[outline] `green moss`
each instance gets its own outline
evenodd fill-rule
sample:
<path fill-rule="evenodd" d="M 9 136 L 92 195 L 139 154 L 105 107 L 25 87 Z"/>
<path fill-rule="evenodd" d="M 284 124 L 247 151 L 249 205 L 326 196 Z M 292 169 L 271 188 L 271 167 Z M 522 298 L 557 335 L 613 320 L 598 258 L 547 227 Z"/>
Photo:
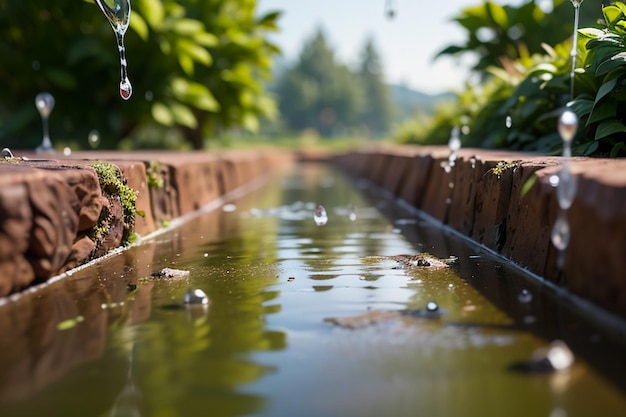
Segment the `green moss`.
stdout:
<path fill-rule="evenodd" d="M 521 161 L 522 160 L 517 160 L 513 161 L 501 161 L 497 162 L 496 166 L 491 170 L 493 174 L 500 178 L 507 170 L 516 168 L 520 165 Z"/>
<path fill-rule="evenodd" d="M 151 161 L 149 165 L 146 170 L 148 187 L 153 188 L 162 188 L 164 184 L 164 180 L 161 174 L 161 169 L 159 161 Z"/>
<path fill-rule="evenodd" d="M 90 164 L 96 171 L 102 191 L 108 198 L 119 198 L 123 210 L 124 220 L 124 231 L 122 241 L 122 245 L 126 246 L 136 240 L 136 236 L 133 231 L 136 217 L 139 214 L 136 208 L 137 192 L 127 185 L 125 179 L 116 165 L 101 161 Z M 103 239 L 108 233 L 108 217 L 110 213 L 103 211 L 99 221 L 92 231 L 92 236 L 97 239 Z"/>

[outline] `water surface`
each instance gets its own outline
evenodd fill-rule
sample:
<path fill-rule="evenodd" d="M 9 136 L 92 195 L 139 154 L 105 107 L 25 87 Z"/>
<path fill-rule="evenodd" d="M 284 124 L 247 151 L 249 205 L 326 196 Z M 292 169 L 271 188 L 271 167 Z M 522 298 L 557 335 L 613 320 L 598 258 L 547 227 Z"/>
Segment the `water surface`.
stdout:
<path fill-rule="evenodd" d="M 552 416 L 619 416 L 626 410 L 623 322 L 606 322 L 606 317 L 561 295 L 481 249 L 396 204 L 393 199 L 362 181 L 355 183 L 325 165 L 303 165 L 261 187 L 132 248 L 0 306 L 0 416 L 240 416 Z M 565 372 L 535 374 L 511 371 L 512 365 L 528 359 L 533 351 L 557 339 L 564 340 L 576 354 L 576 364 Z M 439 319 L 386 320 L 354 330 L 327 323 L 326 318 L 344 318 L 374 311 L 389 312 L 424 308 L 429 301 L 436 301 L 444 313 Z M 371 261 L 368 257 L 418 253 L 427 252 L 439 257 L 458 256 L 456 265 L 436 273 L 414 273 L 387 259 Z M 201 288 L 211 300 L 208 308 L 183 306 L 184 294 L 189 288 Z M 190 271 L 188 279 L 149 279 L 151 273 L 165 267 Z M 313 220 L 317 206 L 324 206 L 329 220 L 321 227 Z"/>

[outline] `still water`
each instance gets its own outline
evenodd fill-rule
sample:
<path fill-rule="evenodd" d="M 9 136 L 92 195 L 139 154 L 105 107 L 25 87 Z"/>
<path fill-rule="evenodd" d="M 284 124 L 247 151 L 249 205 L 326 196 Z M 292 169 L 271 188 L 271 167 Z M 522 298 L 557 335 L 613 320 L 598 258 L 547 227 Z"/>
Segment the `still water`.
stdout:
<path fill-rule="evenodd" d="M 624 325 L 574 301 L 445 230 L 416 213 L 407 210 L 365 182 L 354 182 L 325 165 L 306 164 L 210 211 L 192 218 L 129 249 L 0 306 L 0 416 L 131 416 L 158 417 L 229 416 L 544 416 L 548 417 L 617 416 L 626 414 L 626 371 Z M 541 373 L 515 372 L 515 366 L 557 338 L 566 342 L 577 357 L 574 365 L 565 371 Z M 403 269 L 387 256 L 427 252 L 439 258 L 459 257 L 451 267 L 432 272 Z M 202 289 L 210 299 L 208 307 L 183 305 L 188 289 Z M 442 316 L 433 318 L 392 313 L 423 308 L 436 301 Z M 151 273 L 166 267 L 189 271 L 188 278 L 151 278 Z M 367 317 L 354 326 L 340 326 L 354 316 Z M 314 217 L 322 205 L 328 221 L 319 223 Z"/>

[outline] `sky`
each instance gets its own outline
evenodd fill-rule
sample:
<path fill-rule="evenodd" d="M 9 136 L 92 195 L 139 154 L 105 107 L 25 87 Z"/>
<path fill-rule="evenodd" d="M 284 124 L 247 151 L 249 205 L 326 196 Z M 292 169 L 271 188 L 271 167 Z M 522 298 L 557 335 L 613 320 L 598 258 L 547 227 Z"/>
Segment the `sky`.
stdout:
<path fill-rule="evenodd" d="M 356 65 L 367 39 L 371 37 L 382 59 L 384 76 L 387 82 L 406 85 L 413 89 L 432 94 L 461 89 L 468 75 L 469 57 L 461 61 L 457 58 L 443 57 L 433 60 L 437 52 L 452 44 L 463 44 L 466 32 L 452 20 L 464 8 L 481 4 L 481 0 L 449 0 L 431 3 L 424 0 L 392 0 L 397 10 L 395 18 L 389 20 L 384 13 L 386 0 L 258 0 L 257 7 L 259 14 L 274 10 L 282 10 L 283 14 L 279 20 L 280 33 L 269 37 L 282 48 L 284 57 L 290 62 L 297 60 L 303 44 L 321 27 L 324 31 L 339 60 L 348 65 Z"/>

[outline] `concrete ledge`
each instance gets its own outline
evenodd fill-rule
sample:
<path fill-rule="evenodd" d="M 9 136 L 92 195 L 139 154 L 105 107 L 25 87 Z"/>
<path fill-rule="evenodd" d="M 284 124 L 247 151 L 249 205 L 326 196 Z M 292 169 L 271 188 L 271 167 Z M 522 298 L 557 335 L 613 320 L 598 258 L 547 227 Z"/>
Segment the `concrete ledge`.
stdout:
<path fill-rule="evenodd" d="M 125 225 L 121 197 L 108 195 L 100 186 L 97 173 L 91 164 L 97 161 L 104 161 L 118 167 L 126 184 L 137 193 L 136 209 L 144 215 L 135 217 L 134 231 L 140 235 L 147 235 L 174 219 L 197 210 L 229 192 L 263 175 L 291 165 L 295 160 L 295 153 L 287 151 L 274 150 L 268 151 L 218 153 L 153 151 L 131 152 L 77 152 L 68 157 L 57 154 L 45 156 L 16 151 L 14 155 L 28 159 L 0 159 L 0 267 L 3 272 L 0 276 L 0 296 L 5 296 L 99 257 L 120 246 Z M 100 239 L 95 238 L 91 232 L 106 214 L 107 235 Z"/>
<path fill-rule="evenodd" d="M 449 152 L 445 147 L 398 146 L 377 148 L 334 156 L 335 163 L 356 176 L 367 178 L 464 235 L 504 256 L 535 274 L 558 285 L 564 286 L 573 293 L 621 316 L 626 316 L 626 257 L 623 252 L 626 247 L 626 160 L 583 158 L 574 158 L 573 169 L 578 178 L 578 193 L 568 213 L 572 238 L 565 253 L 563 271 L 557 268 L 557 252 L 551 243 L 551 231 L 559 210 L 556 198 L 556 189 L 550 185 L 549 178 L 559 170 L 560 158 L 518 153 L 471 149 L 462 149 L 454 166 L 447 173 L 441 165 L 448 160 Z"/>

